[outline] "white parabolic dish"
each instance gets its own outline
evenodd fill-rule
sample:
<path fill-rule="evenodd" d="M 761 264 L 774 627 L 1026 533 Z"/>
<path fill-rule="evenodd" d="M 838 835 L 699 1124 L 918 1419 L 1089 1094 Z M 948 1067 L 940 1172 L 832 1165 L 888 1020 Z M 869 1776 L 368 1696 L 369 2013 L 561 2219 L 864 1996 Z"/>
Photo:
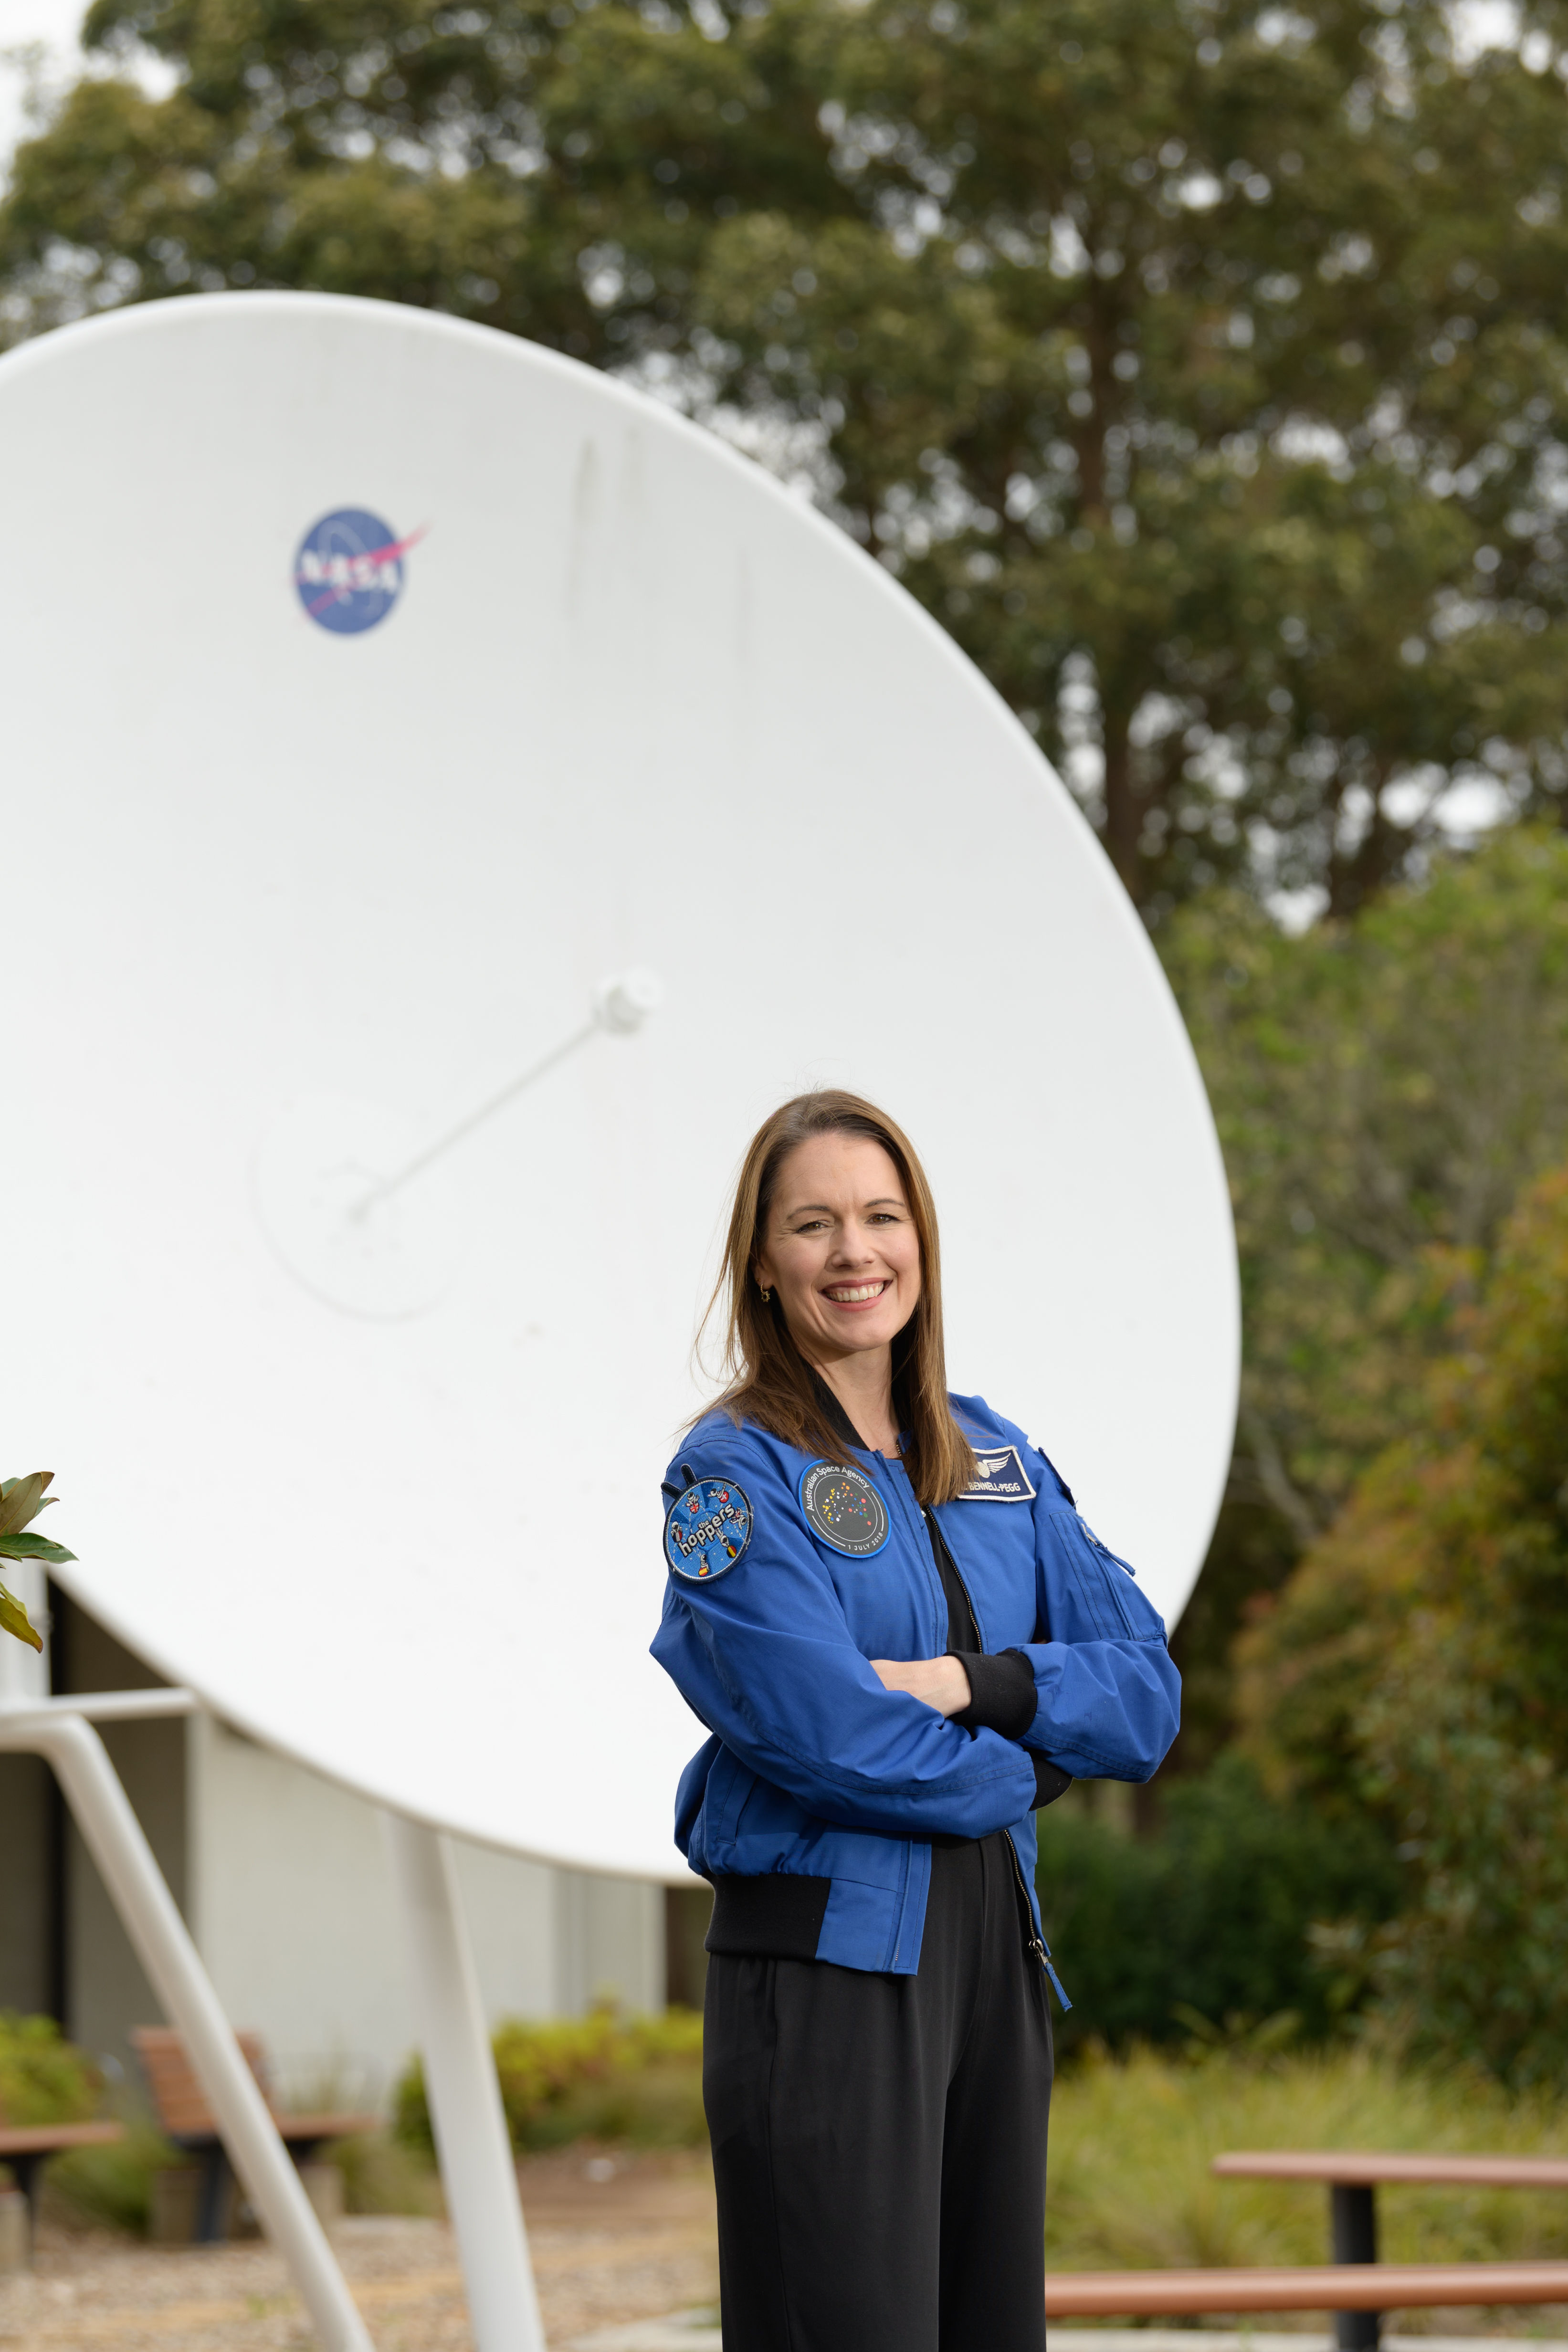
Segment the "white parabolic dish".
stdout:
<path fill-rule="evenodd" d="M 174 299 L 54 333 L 0 362 L 5 854 L 5 1469 L 56 1468 L 70 1590 L 126 1641 L 253 1736 L 411 1815 L 505 1847 L 591 1868 L 679 1877 L 669 1829 L 677 1771 L 703 1735 L 646 1653 L 664 1591 L 659 1477 L 699 1396 L 689 1350 L 738 1155 L 774 1101 L 814 1082 L 848 1084 L 892 1109 L 925 1155 L 942 1214 L 951 1381 L 1024 1423 L 1173 1618 L 1210 1535 L 1231 1438 L 1238 1354 L 1234 1241 L 1215 1134 L 1186 1035 L 1142 927 L 1070 798 L 992 689 L 884 570 L 754 466 L 647 398 L 526 342 L 407 309 L 306 295 Z M 382 1239 L 321 1268 L 326 1194 L 378 1176 L 582 1029 L 600 982 L 638 966 L 659 976 L 664 1000 L 636 1034 L 591 1039 L 401 1191 Z"/>

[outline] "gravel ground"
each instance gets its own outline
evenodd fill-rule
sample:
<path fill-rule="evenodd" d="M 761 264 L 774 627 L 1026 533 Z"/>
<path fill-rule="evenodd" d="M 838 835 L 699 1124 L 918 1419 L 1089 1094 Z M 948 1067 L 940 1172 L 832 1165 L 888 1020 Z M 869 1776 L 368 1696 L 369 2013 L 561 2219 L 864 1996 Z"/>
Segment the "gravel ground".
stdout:
<path fill-rule="evenodd" d="M 45 2225 L 31 2273 L 0 2280 L 0 2347 L 11 2352 L 305 2352 L 314 2340 L 279 2259 L 255 2241 L 209 2249 L 160 2249 L 100 2233 L 76 2233 Z M 587 2158 L 580 2149 L 526 2161 L 520 2170 L 545 2326 L 552 2348 L 675 2314 L 700 2315 L 717 2300 L 712 2180 L 705 2157 Z M 473 2352 L 455 2244 L 447 2222 L 398 2217 L 350 2217 L 335 2231 L 336 2250 L 380 2352 Z"/>

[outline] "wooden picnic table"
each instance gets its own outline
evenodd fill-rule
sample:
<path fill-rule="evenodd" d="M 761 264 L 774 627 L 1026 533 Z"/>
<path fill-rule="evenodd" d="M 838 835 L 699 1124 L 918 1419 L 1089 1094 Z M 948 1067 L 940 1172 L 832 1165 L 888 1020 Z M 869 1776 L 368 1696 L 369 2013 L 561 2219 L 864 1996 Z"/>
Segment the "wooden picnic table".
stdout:
<path fill-rule="evenodd" d="M 27 2204 L 30 2233 L 36 2239 L 43 2165 L 54 2155 L 84 2147 L 113 2143 L 125 2136 L 124 2125 L 110 2121 L 26 2126 L 0 2126 L 0 2163 L 8 2166 Z"/>
<path fill-rule="evenodd" d="M 1376 2189 L 1384 2184 L 1568 2189 L 1568 2158 L 1500 2155 L 1342 2150 L 1337 2151 L 1238 2151 L 1218 2155 L 1210 2170 L 1220 2177 L 1320 2181 L 1330 2189 L 1331 2255 L 1334 2264 L 1378 2263 Z M 1397 2290 L 1405 2270 L 1398 2266 L 1379 2265 L 1379 2280 L 1343 2296 L 1334 2312 L 1339 2352 L 1374 2352 L 1380 2339 L 1382 2309 L 1409 2305 L 1414 2297 Z M 1459 2266 L 1479 2285 L 1482 2272 L 1516 2272 L 1517 2265 Z M 1471 2299 L 1478 2304 L 1525 2298 L 1478 2291 Z M 1373 2309 L 1366 2297 L 1381 2292 L 1381 2305 Z M 1531 2265 L 1530 2269 L 1562 2270 L 1562 2265 Z M 1422 2273 L 1436 2275 L 1433 2266 L 1419 2266 Z"/>

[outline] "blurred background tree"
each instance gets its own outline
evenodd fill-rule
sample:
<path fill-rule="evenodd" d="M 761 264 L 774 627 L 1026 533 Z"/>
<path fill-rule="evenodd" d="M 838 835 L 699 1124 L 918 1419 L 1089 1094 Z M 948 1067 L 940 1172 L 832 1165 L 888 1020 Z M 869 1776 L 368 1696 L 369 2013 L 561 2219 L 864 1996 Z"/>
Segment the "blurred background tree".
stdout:
<path fill-rule="evenodd" d="M 1415 2051 L 1473 2059 L 1513 2083 L 1568 2075 L 1568 2000 L 1563 2000 L 1562 1956 L 1568 1926 L 1568 1169 L 1531 1189 L 1503 1232 L 1483 1296 L 1459 1318 L 1457 1350 L 1430 1369 L 1411 1433 L 1378 1455 L 1358 1484 L 1349 1505 L 1241 1643 L 1247 1746 L 1277 1784 L 1323 1821 L 1385 1819 L 1414 1880 L 1397 1921 L 1371 1946 L 1371 1981 L 1405 2019 Z"/>
<path fill-rule="evenodd" d="M 1343 1506 L 1356 1478 L 1383 1449 L 1423 1423 L 1429 1364 L 1454 1342 L 1454 1313 L 1474 1300 L 1520 1188 L 1568 1153 L 1568 838 L 1528 825 L 1386 895 L 1351 923 L 1323 922 L 1301 937 L 1286 936 L 1255 902 L 1231 890 L 1192 902 L 1170 926 L 1162 944 L 1214 1101 L 1232 1186 L 1243 1278 L 1246 1343 L 1240 1427 L 1225 1507 L 1201 1584 L 1177 1634 L 1187 1685 L 1184 1747 L 1189 1768 L 1214 1753 L 1233 1730 L 1229 1649 L 1250 1600 L 1277 1587 Z"/>
<path fill-rule="evenodd" d="M 1347 913 L 1400 872 L 1464 794 L 1488 810 L 1564 807 L 1562 281 L 1567 258 L 1560 7 L 1527 7 L 1524 44 L 1461 56 L 1447 9 L 1410 0 L 1331 0 L 1312 16 L 1229 0 L 872 0 L 429 5 L 429 0 L 94 0 L 84 37 L 100 60 L 17 154 L 0 222 L 0 299 L 13 336 L 113 303 L 221 287 L 308 287 L 429 305 L 532 337 L 655 386 L 792 471 L 932 608 L 1065 767 L 1151 922 L 1216 878 L 1318 896 Z M 147 96 L 131 68 L 150 55 L 175 76 L 168 96 Z"/>

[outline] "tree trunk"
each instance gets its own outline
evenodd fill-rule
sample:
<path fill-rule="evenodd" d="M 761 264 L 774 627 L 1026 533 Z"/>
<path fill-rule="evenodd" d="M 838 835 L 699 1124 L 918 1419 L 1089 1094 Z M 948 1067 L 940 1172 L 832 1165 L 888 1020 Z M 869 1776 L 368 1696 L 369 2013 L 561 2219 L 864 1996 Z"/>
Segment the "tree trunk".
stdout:
<path fill-rule="evenodd" d="M 1102 736 L 1104 757 L 1105 844 L 1116 870 L 1135 904 L 1142 904 L 1145 877 L 1138 848 L 1142 829 L 1142 806 L 1132 783 L 1130 735 L 1130 714 L 1124 700 L 1102 698 Z"/>

